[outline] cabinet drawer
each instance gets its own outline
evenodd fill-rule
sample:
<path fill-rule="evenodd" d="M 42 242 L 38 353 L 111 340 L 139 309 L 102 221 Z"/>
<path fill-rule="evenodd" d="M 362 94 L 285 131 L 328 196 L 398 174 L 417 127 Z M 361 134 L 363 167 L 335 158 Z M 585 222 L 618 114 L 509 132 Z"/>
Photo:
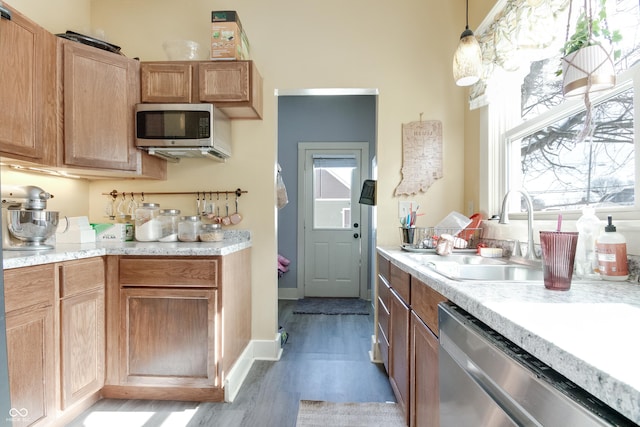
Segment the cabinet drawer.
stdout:
<path fill-rule="evenodd" d="M 47 264 L 39 266 L 17 268 L 4 271 L 4 283 L 5 311 L 7 313 L 27 307 L 35 305 L 52 305 L 54 297 L 54 287 L 55 283 L 54 264 Z"/>
<path fill-rule="evenodd" d="M 81 293 L 88 290 L 97 289 L 104 287 L 105 280 L 104 265 L 104 261 L 102 257 L 66 262 L 60 265 L 60 297 L 62 298 Z"/>
<path fill-rule="evenodd" d="M 379 252 L 377 256 L 378 274 L 382 276 L 389 282 L 390 278 L 390 261 L 382 256 Z"/>
<path fill-rule="evenodd" d="M 390 264 L 390 286 L 395 290 L 399 297 L 403 300 L 405 304 L 409 305 L 411 303 L 410 296 L 411 287 L 410 286 L 410 274 L 402 270 L 394 264 Z"/>
<path fill-rule="evenodd" d="M 438 337 L 438 313 L 437 306 L 439 303 L 447 300 L 444 296 L 434 290 L 426 284 L 415 277 L 411 277 L 411 295 L 412 301 L 411 308 L 417 315 L 429 328 Z"/>
<path fill-rule="evenodd" d="M 209 259 L 169 259 L 160 257 L 148 258 L 142 258 L 126 257 L 119 260 L 119 282 L 121 286 L 152 287 L 164 286 L 169 287 L 217 287 L 219 283 L 219 258 Z"/>
<path fill-rule="evenodd" d="M 380 300 L 378 300 L 378 322 L 379 328 L 387 342 L 389 337 L 389 329 L 388 331 L 389 323 L 389 318 L 390 314 L 387 308 L 381 304 Z"/>
<path fill-rule="evenodd" d="M 377 286 L 378 297 L 386 309 L 388 310 L 389 306 L 390 290 L 389 285 L 380 277 L 378 277 Z"/>
<path fill-rule="evenodd" d="M 388 373 L 389 371 L 389 343 L 387 339 L 382 332 L 379 324 L 378 326 L 379 331 L 378 338 L 378 343 L 381 356 L 385 368 Z"/>

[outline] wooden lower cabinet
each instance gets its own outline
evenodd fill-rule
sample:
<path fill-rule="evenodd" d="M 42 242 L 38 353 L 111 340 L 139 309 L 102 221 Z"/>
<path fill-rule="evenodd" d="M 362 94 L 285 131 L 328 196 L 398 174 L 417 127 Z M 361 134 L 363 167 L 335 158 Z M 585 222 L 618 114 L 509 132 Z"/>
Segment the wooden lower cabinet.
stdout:
<path fill-rule="evenodd" d="M 11 408 L 15 409 L 15 416 L 11 417 L 14 427 L 36 426 L 47 425 L 55 418 L 55 385 L 53 307 L 34 308 L 19 314 L 8 314 L 6 318 L 7 328 L 7 343 L 9 378 L 9 386 L 11 397 Z"/>
<path fill-rule="evenodd" d="M 215 343 L 217 295 L 217 289 L 173 289 L 125 288 L 121 291 L 121 324 L 127 326 L 121 338 L 121 366 L 125 367 L 121 384 L 145 386 L 169 384 L 173 386 L 196 387 L 219 387 L 218 363 Z"/>
<path fill-rule="evenodd" d="M 61 389 L 60 410 L 75 414 L 94 402 L 99 398 L 98 394 L 104 384 L 105 370 L 105 276 L 104 258 L 99 257 L 66 262 L 58 265 L 60 302 L 59 307 L 60 331 L 60 365 Z"/>
<path fill-rule="evenodd" d="M 439 344 L 438 339 L 418 316 L 412 311 L 410 323 L 411 333 L 410 369 L 411 373 L 410 390 L 410 427 L 439 427 L 439 379 L 438 354 Z"/>
<path fill-rule="evenodd" d="M 37 426 L 47 425 L 56 417 L 55 398 L 56 393 L 54 308 L 55 274 L 54 265 L 18 268 L 4 271 L 7 348 L 11 408 L 15 409 L 12 419 L 14 427 Z"/>
<path fill-rule="evenodd" d="M 445 297 L 423 282 L 382 256 L 380 251 L 377 256 L 378 268 L 377 295 L 377 320 L 376 330 L 381 357 L 389 375 L 389 380 L 397 400 L 404 412 L 407 425 L 411 427 L 439 427 L 439 374 L 438 357 L 439 351 L 437 307 L 440 302 L 447 301 Z"/>
<path fill-rule="evenodd" d="M 11 407 L 15 409 L 12 419 L 14 427 L 63 425 L 97 400 L 104 381 L 105 342 L 104 303 L 104 262 L 102 257 L 4 270 L 7 343 Z"/>
<path fill-rule="evenodd" d="M 93 393 L 99 392 L 104 383 L 105 338 L 104 307 L 104 288 L 70 297 L 61 301 L 60 309 L 61 313 L 61 364 L 62 394 L 61 404 L 63 411 Z"/>
<path fill-rule="evenodd" d="M 107 258 L 107 276 L 112 280 L 107 287 L 107 347 L 115 350 L 108 353 L 106 382 L 102 392 L 105 397 L 120 398 L 202 401 L 223 401 L 225 377 L 249 344 L 251 337 L 251 301 L 250 248 L 227 255 L 206 257 L 112 256 Z"/>
<path fill-rule="evenodd" d="M 408 421 L 409 411 L 409 330 L 410 309 L 392 288 L 390 300 L 389 341 L 389 379 L 395 395 L 405 414 L 405 421 Z"/>

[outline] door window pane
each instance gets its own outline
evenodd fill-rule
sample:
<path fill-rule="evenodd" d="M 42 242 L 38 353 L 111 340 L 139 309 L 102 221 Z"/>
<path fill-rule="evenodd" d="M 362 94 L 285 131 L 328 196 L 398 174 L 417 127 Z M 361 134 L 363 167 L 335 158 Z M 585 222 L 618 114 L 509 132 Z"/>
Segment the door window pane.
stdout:
<path fill-rule="evenodd" d="M 351 213 L 353 174 L 355 167 L 355 158 L 314 158 L 313 165 L 313 229 L 340 229 L 351 228 Z"/>

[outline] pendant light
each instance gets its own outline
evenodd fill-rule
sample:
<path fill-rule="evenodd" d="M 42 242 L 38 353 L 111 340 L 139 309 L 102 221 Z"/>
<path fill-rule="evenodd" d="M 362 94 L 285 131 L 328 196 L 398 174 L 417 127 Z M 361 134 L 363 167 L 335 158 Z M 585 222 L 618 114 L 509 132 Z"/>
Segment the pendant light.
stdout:
<path fill-rule="evenodd" d="M 460 41 L 453 57 L 453 73 L 455 82 L 459 86 L 469 86 L 475 84 L 480 78 L 482 62 L 482 55 L 480 46 L 472 31 L 469 29 L 468 18 L 469 9 L 467 0 L 466 3 L 466 26 L 460 37 Z"/>

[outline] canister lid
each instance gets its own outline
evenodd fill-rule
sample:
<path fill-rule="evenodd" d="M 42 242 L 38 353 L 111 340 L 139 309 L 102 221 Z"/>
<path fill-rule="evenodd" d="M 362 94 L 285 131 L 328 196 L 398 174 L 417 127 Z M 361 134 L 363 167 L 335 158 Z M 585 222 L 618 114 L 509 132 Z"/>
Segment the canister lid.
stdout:
<path fill-rule="evenodd" d="M 178 215 L 182 212 L 178 209 L 161 209 L 159 213 L 161 214 L 159 215 L 176 216 Z"/>
<path fill-rule="evenodd" d="M 190 221 L 195 222 L 199 220 L 199 217 L 197 216 L 183 216 L 182 215 L 181 220 L 186 221 Z"/>
<path fill-rule="evenodd" d="M 223 227 L 219 224 L 213 223 L 205 223 L 207 224 L 202 224 L 202 229 L 205 230 L 217 230 L 222 228 Z"/>

